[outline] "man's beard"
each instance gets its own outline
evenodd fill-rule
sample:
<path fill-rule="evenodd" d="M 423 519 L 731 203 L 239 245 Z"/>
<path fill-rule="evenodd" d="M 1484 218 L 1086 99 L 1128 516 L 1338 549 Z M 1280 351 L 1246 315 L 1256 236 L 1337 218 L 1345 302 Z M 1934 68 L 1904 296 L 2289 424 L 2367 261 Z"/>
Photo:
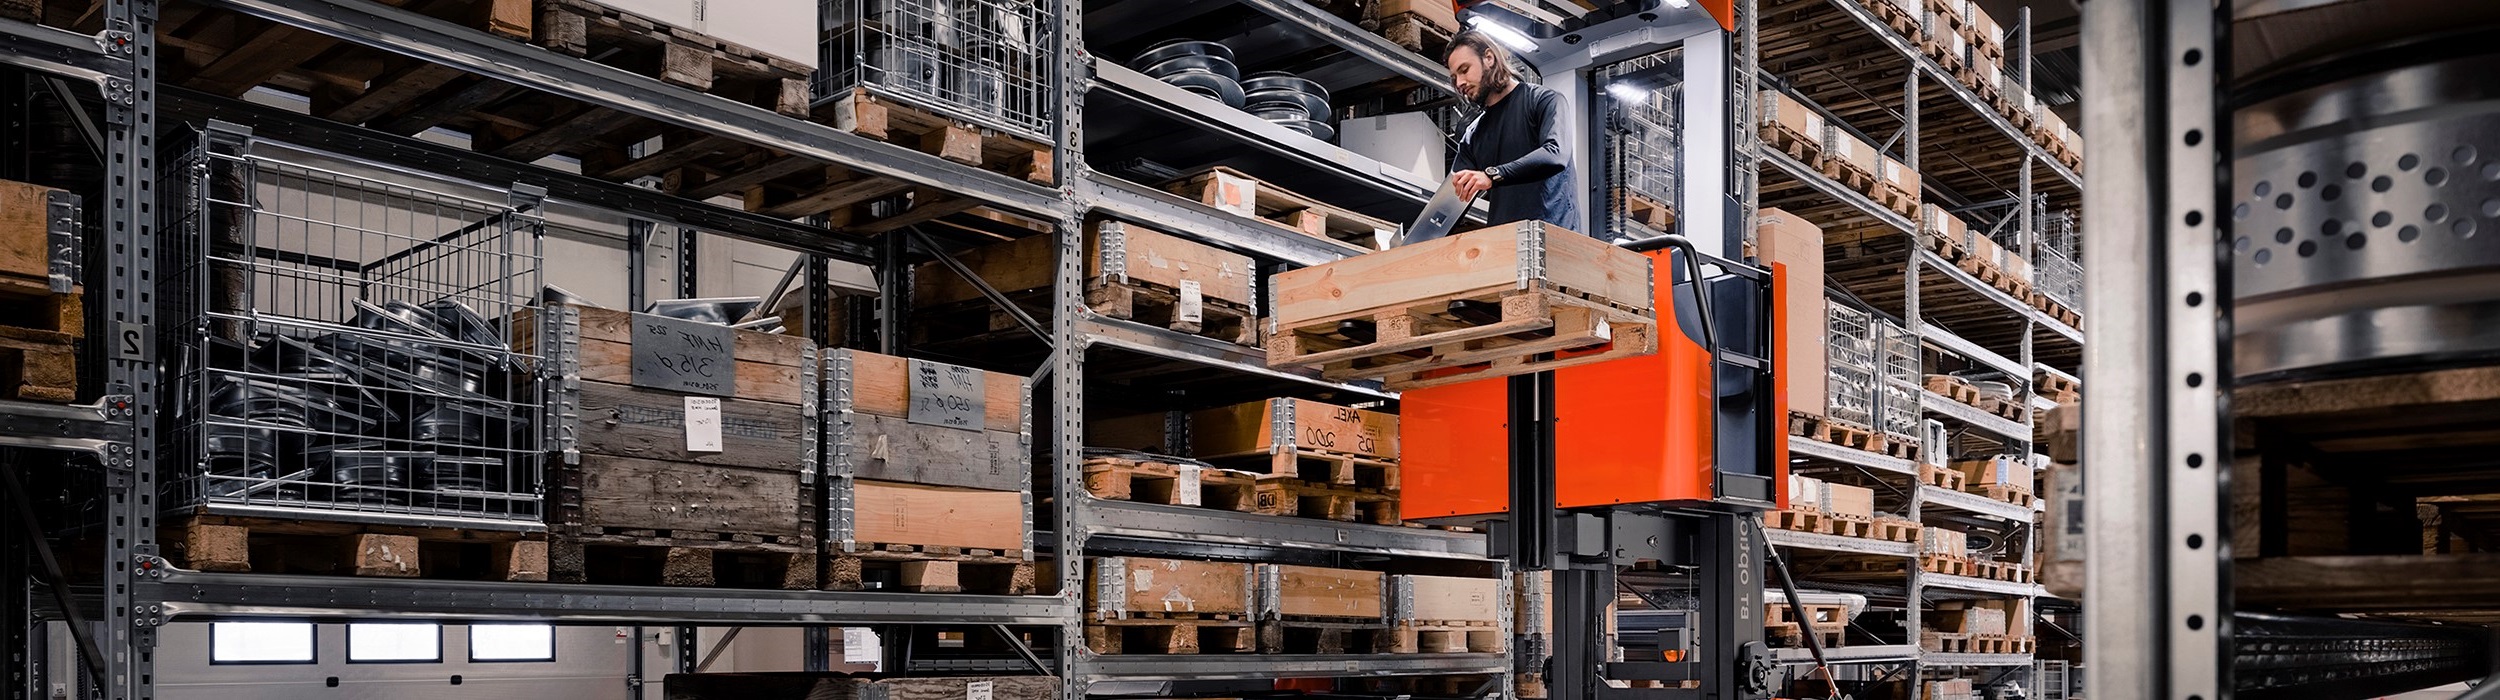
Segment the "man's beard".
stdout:
<path fill-rule="evenodd" d="M 1478 83 L 1474 92 L 1465 98 L 1478 108 L 1489 107 L 1488 101 L 1494 95 L 1498 94 L 1509 85 L 1509 80 L 1501 80 L 1487 79 Z"/>

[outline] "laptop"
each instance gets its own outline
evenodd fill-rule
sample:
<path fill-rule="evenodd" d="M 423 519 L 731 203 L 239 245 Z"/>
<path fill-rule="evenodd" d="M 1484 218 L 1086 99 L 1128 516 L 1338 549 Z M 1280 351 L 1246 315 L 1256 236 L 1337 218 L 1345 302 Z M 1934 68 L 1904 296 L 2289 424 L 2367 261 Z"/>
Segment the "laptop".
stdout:
<path fill-rule="evenodd" d="M 1391 247 L 1413 244 L 1448 236 L 1466 214 L 1471 200 L 1458 196 L 1452 180 L 1445 180 L 1437 192 Z"/>

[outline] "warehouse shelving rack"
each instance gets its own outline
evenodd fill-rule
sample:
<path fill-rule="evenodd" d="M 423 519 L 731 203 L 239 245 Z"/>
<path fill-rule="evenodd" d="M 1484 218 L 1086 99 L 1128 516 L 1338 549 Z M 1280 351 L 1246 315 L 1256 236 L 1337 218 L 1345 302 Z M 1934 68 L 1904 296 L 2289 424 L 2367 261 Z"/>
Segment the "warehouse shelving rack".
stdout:
<path fill-rule="evenodd" d="M 1760 70 L 1754 77 L 1850 129 L 1884 127 L 1867 140 L 1922 174 L 1926 201 L 2012 210 L 2005 218 L 2026 258 L 2034 251 L 2042 198 L 2079 209 L 2082 180 L 1902 34 L 1890 27 L 1860 0 L 1764 0 L 1742 30 Z M 2004 374 L 2018 386 L 2027 385 L 2036 370 L 2071 378 L 2082 360 L 2083 333 L 1981 281 L 1935 253 L 1913 243 L 1888 255 L 1825 259 L 1833 283 L 1896 317 L 1927 349 L 1943 351 Z M 1773 532 L 1772 542 L 1795 553 L 1901 558 L 1907 575 L 1898 584 L 1832 583 L 1828 588 L 1902 600 L 1906 653 L 1852 653 L 1832 657 L 1835 665 L 1872 667 L 1852 677 L 1866 680 L 1908 678 L 1913 686 L 1930 670 L 1973 673 L 1990 684 L 2028 679 L 2034 655 L 1920 652 L 1916 637 L 1925 601 L 2017 598 L 2035 601 L 2046 594 L 2039 585 L 1922 572 L 1916 562 L 1921 545 Z M 1841 478 L 1878 487 L 1879 497 L 1928 527 L 1972 528 L 2021 543 L 2021 565 L 2038 561 L 2035 508 L 1920 483 L 1918 462 L 1793 436 L 1789 440 L 1792 467 L 1847 475 Z M 1875 230 L 1909 243 L 1922 236 L 1918 218 L 1900 214 L 1789 155 L 1754 139 L 1739 151 L 1753 159 L 1757 181 L 1746 215 L 1760 206 L 1778 206 L 1834 232 Z M 1953 447 L 1975 439 L 2028 453 L 2039 411 L 2054 406 L 2025 389 L 2024 420 L 2010 420 L 1921 389 L 1916 392 L 1922 416 L 1942 421 L 1954 431 Z M 2027 9 L 2006 25 L 2006 68 L 2029 93 L 2031 20 Z M 1808 61 L 1814 55 L 1839 55 L 1841 44 L 1855 49 L 1851 66 L 1836 69 Z M 1791 43 L 1789 52 L 1762 53 L 1770 23 L 1778 25 L 1772 44 Z M 1933 174 L 1921 168 L 1921 156 L 1943 153 L 1947 162 Z M 1820 49 L 1798 52 L 1792 43 L 1814 31 Z M 1873 92 L 1856 84 L 1900 84 L 1900 92 Z M 1782 661 L 1810 663 L 1793 653 Z M 1846 104 L 1838 110 L 1817 99 Z"/>
<path fill-rule="evenodd" d="M 1078 279 L 1084 219 L 1096 213 L 1127 219 L 1281 263 L 1307 266 L 1359 253 L 1357 248 L 1274 228 L 1124 180 L 1094 175 L 1084 158 L 1083 112 L 1088 91 L 1105 92 L 1340 176 L 1395 207 L 1421 203 L 1433 183 L 1355 158 L 1339 148 L 1233 120 L 1210 120 L 1168 103 L 1174 97 L 1096 61 L 1081 45 L 1083 15 L 1076 0 L 1049 3 L 1059 22 L 1057 188 L 1044 187 L 517 43 L 400 9 L 358 0 L 198 0 L 203 4 L 629 114 L 977 199 L 987 205 L 1057 224 L 1061 239 L 1055 308 L 1049 355 L 1034 375 L 1049 386 L 1057 494 L 1077 494 L 1087 353 L 1117 352 L 1224 371 L 1296 391 L 1322 390 L 1385 398 L 1377 389 L 1328 383 L 1308 374 L 1269 370 L 1256 352 L 1084 312 Z M 1081 566 L 1061 566 L 1060 595 L 1038 596 L 757 591 L 208 573 L 176 570 L 155 554 L 155 419 L 149 402 L 117 399 L 105 409 L 0 405 L 0 434 L 80 435 L 79 448 L 98 452 L 111 489 L 108 580 L 93 588 L 73 585 L 78 608 L 104 611 L 105 698 L 153 698 L 154 629 L 168 622 L 233 617 L 395 618 L 705 625 L 948 623 L 1055 627 L 1061 631 L 1055 668 L 1075 698 L 1096 680 L 1486 674 L 1508 678 L 1512 661 L 1495 654 L 1246 656 L 1221 658 L 1094 657 L 1083 652 L 1079 605 Z M 115 339 L 108 383 L 138 396 L 154 396 L 159 352 L 143 330 L 153 324 L 154 136 L 162 124 L 216 120 L 250 125 L 256 135 L 374 163 L 472 182 L 528 182 L 546 187 L 548 199 L 582 203 L 630 215 L 637 240 L 674 225 L 896 271 L 901 246 L 548 168 L 494 158 L 424 139 L 394 135 L 155 82 L 156 0 L 107 0 L 105 31 L 93 36 L 0 19 L 0 63 L 93 83 L 105 99 L 110 191 L 104 226 L 106 279 L 114 289 L 106 329 Z M 1073 560 L 1092 546 L 1234 558 L 1349 552 L 1493 566 L 1480 534 L 1286 519 L 1075 498 L 1057 498 L 1042 548 Z M 1370 70 L 1428 86 L 1442 81 L 1438 65 L 1299 0 L 1240 0 L 1239 5 L 1336 50 Z M 901 278 L 885 275 L 889 297 Z"/>

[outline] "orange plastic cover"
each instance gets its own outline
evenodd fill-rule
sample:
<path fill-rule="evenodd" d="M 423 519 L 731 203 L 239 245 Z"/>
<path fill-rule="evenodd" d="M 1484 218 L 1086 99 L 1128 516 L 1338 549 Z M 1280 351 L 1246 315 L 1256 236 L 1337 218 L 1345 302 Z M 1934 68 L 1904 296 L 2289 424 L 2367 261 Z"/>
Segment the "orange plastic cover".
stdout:
<path fill-rule="evenodd" d="M 1675 317 L 1668 252 L 1650 252 L 1657 278 L 1660 350 L 1657 354 L 1556 370 L 1556 488 L 1559 507 L 1570 508 L 1636 503 L 1704 502 L 1714 498 L 1708 352 L 1684 333 Z M 1481 516 L 1506 512 L 1509 495 L 1507 377 L 1408 391 L 1401 396 L 1402 516 L 1411 519 Z M 1785 396 L 1781 395 L 1778 421 L 1784 424 Z M 1777 461 L 1785 471 L 1784 441 Z"/>

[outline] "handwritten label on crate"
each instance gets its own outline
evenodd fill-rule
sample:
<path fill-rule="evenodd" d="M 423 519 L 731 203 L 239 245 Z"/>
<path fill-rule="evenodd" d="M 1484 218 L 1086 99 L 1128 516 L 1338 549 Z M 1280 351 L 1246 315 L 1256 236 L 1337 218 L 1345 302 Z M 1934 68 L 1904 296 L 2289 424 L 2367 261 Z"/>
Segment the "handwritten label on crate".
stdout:
<path fill-rule="evenodd" d="M 688 396 L 683 398 L 688 452 L 719 452 L 723 450 L 723 428 L 721 398 Z"/>
<path fill-rule="evenodd" d="M 631 378 L 633 386 L 718 396 L 735 396 L 734 332 L 729 327 L 638 313 L 631 316 L 633 331 L 631 339 Z"/>
<path fill-rule="evenodd" d="M 955 365 L 913 359 L 908 361 L 909 385 L 907 422 L 973 430 L 985 430 L 985 382 L 979 370 Z"/>

